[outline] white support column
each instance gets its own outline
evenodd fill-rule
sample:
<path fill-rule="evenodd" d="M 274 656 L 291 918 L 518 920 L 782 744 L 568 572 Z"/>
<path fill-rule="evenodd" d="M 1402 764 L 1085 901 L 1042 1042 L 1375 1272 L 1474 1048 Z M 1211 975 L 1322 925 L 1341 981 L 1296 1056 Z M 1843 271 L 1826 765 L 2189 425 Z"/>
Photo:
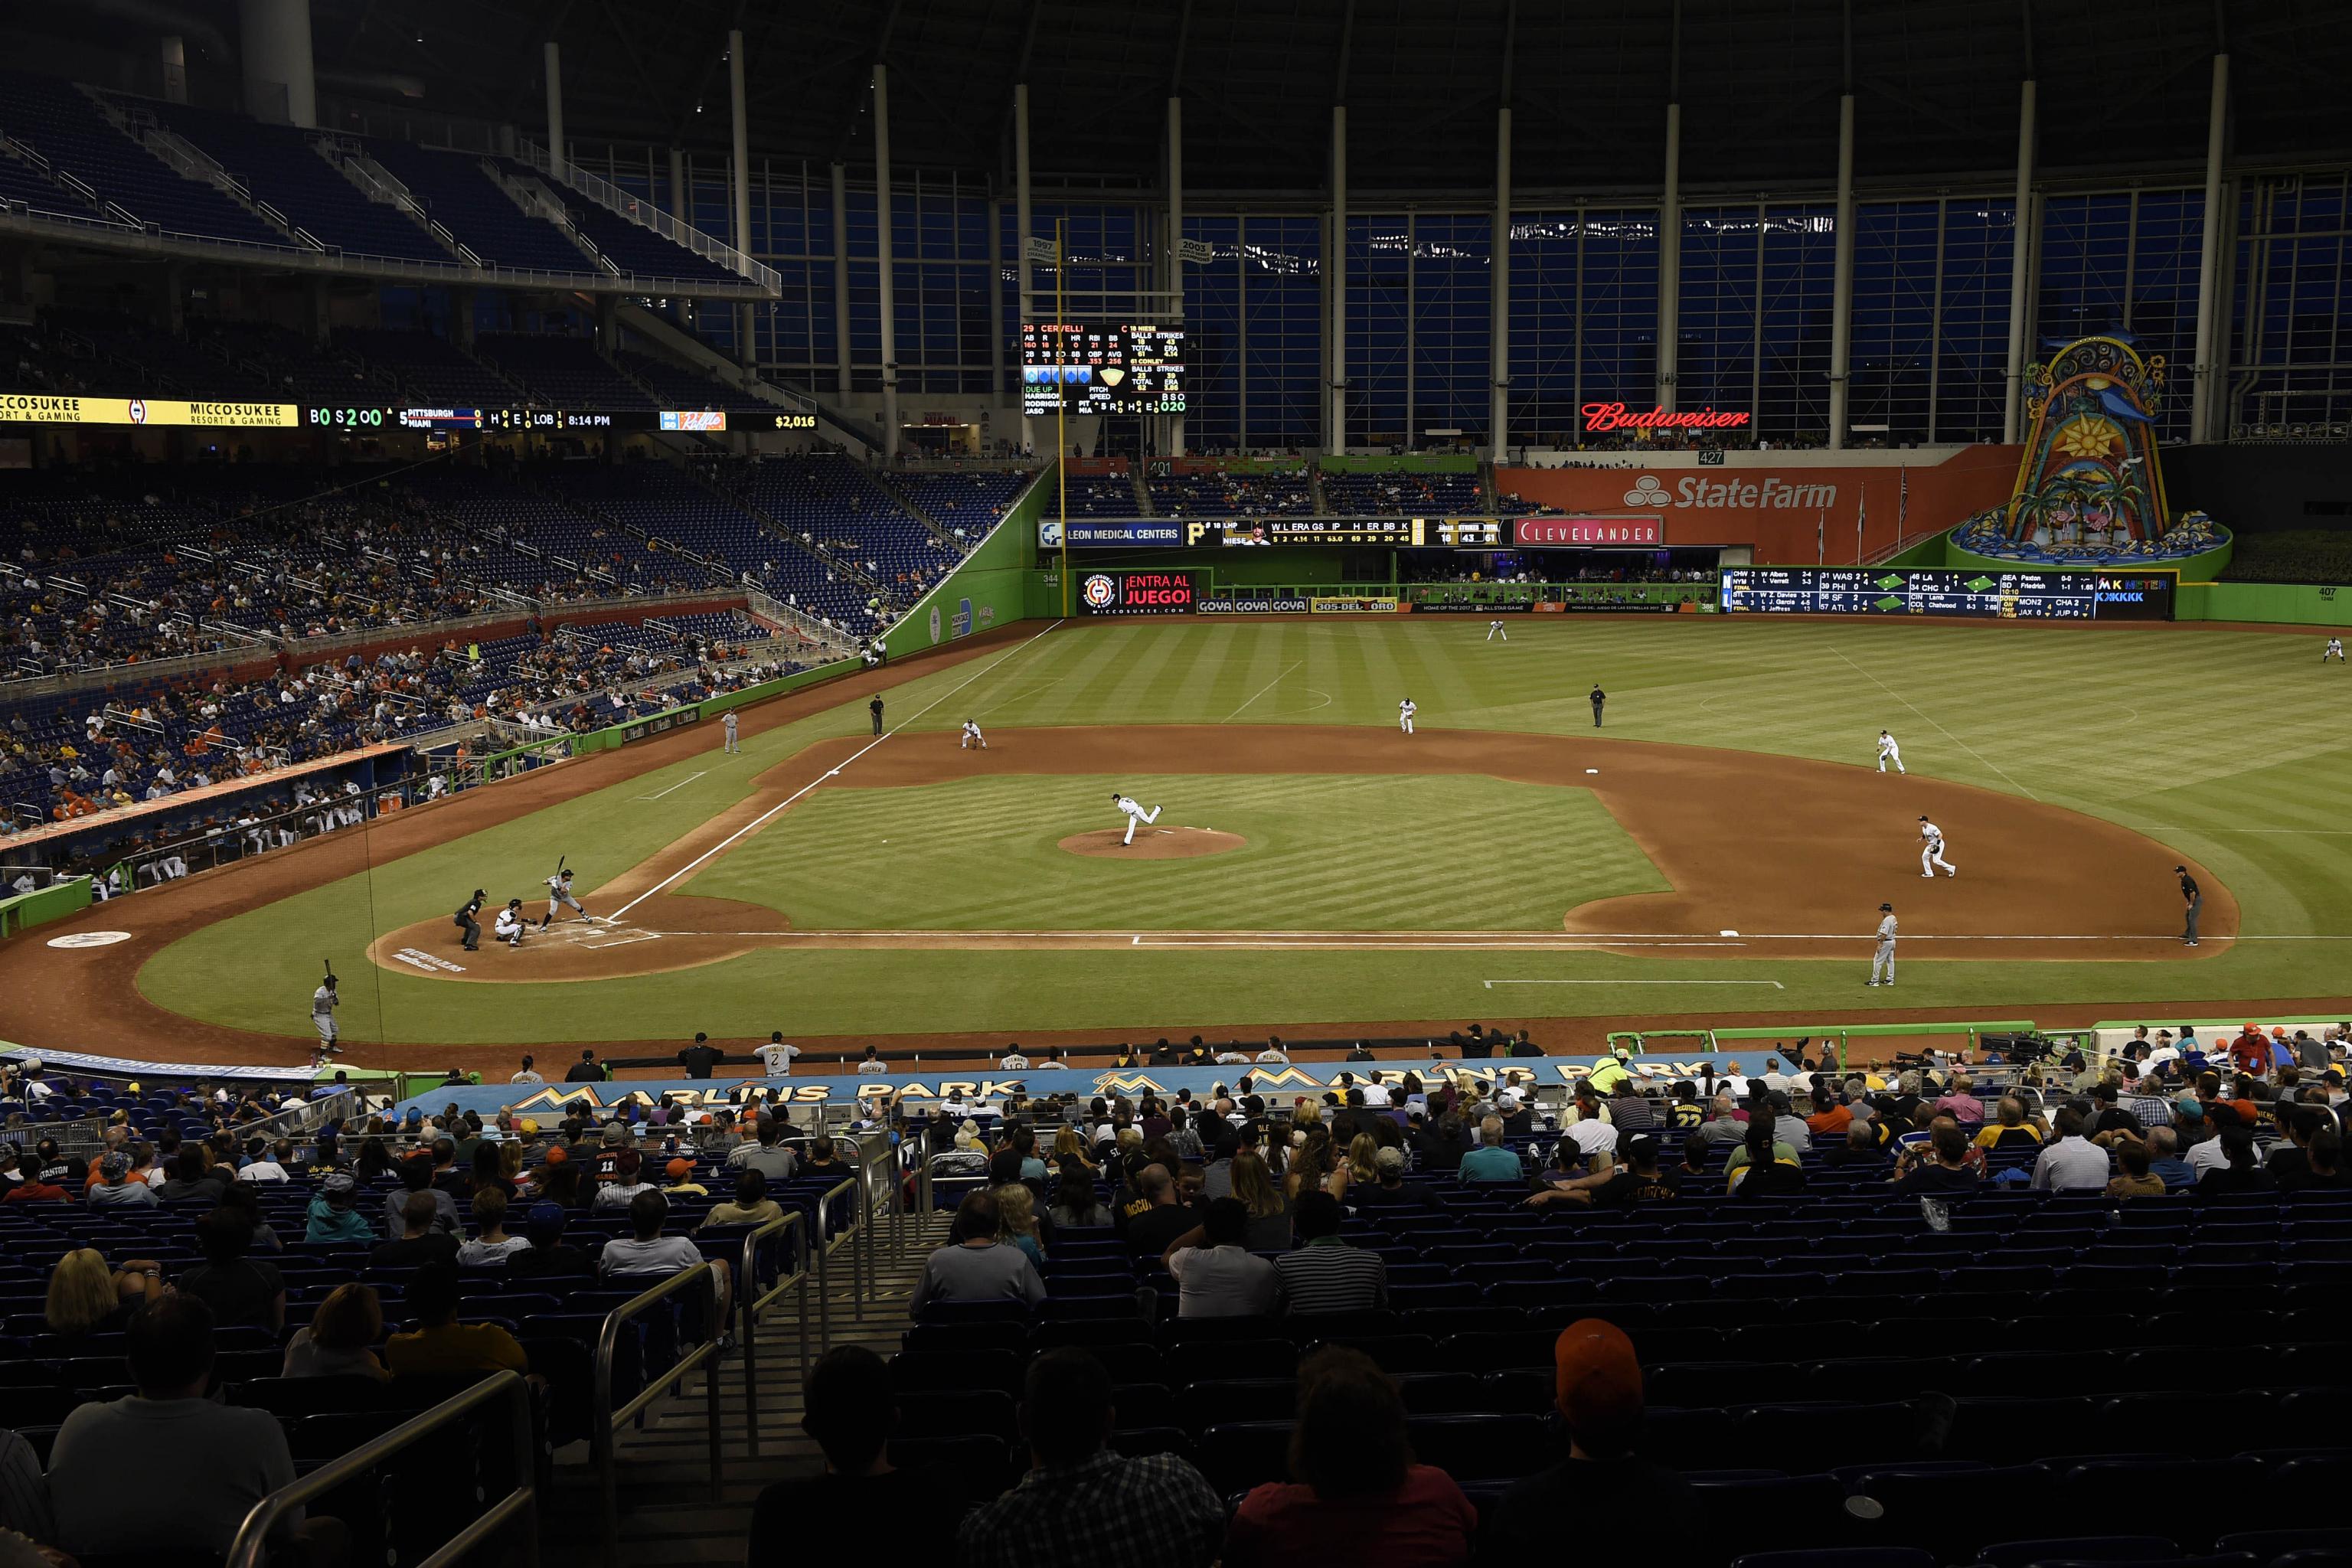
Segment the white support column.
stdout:
<path fill-rule="evenodd" d="M 834 247 L 833 252 L 834 296 L 836 343 L 835 377 L 837 393 L 846 399 L 852 389 L 847 231 L 847 210 L 845 165 L 836 162 L 831 165 Z"/>
<path fill-rule="evenodd" d="M 1173 324 L 1181 330 L 1185 320 L 1185 262 L 1183 253 L 1183 226 L 1184 206 L 1182 100 L 1171 94 L 1166 101 L 1167 182 L 1167 230 L 1168 279 Z M 1174 458 L 1185 456 L 1185 420 L 1181 413 L 1168 420 L 1167 453 Z"/>
<path fill-rule="evenodd" d="M 1504 461 L 1509 442 L 1508 416 L 1510 223 L 1512 195 L 1512 110 L 1507 104 L 1498 109 L 1496 157 L 1496 190 L 1490 247 L 1491 289 L 1489 447 L 1491 461 Z"/>
<path fill-rule="evenodd" d="M 684 149 L 674 145 L 668 149 L 667 211 L 681 223 L 693 224 L 691 188 L 688 176 L 688 160 Z M 693 303 L 683 297 L 673 297 L 670 307 L 672 318 L 680 327 L 691 329 Z"/>
<path fill-rule="evenodd" d="M 2222 392 L 2219 361 L 2226 351 L 2227 334 L 2222 329 L 2222 291 L 2216 286 L 2221 265 L 2224 233 L 2223 178 L 2230 56 L 2220 52 L 2213 57 L 2209 120 L 2208 148 L 2195 338 L 2189 440 L 2200 444 L 2211 439 L 2218 422 L 2214 414 Z"/>
<path fill-rule="evenodd" d="M 1839 141 L 1835 217 L 1832 332 L 1828 411 L 1829 422 L 1828 445 L 1831 450 L 1842 450 L 1846 446 L 1852 319 L 1854 205 L 1853 186 L 1854 133 L 1854 98 L 1850 92 L 1840 98 Z"/>
<path fill-rule="evenodd" d="M 1002 281 L 1003 267 L 1003 201 L 992 196 L 985 205 L 988 228 L 988 295 L 991 345 L 990 357 L 992 392 L 1001 404 L 1007 395 L 1005 338 Z M 1003 426 L 997 426 L 996 434 L 1001 438 Z"/>
<path fill-rule="evenodd" d="M 731 105 L 731 181 L 734 247 L 749 258 L 754 250 L 751 228 L 750 174 L 748 160 L 748 110 L 745 75 L 743 33 L 739 29 L 731 29 L 728 40 L 729 76 Z M 737 310 L 737 362 L 748 370 L 756 370 L 757 355 L 754 342 L 752 306 L 745 301 Z"/>
<path fill-rule="evenodd" d="M 873 69 L 872 83 L 877 178 L 876 197 L 880 342 L 883 384 L 883 454 L 886 461 L 895 460 L 899 447 L 898 374 L 896 361 L 894 273 L 891 216 L 889 125 L 886 67 L 877 61 Z"/>
<path fill-rule="evenodd" d="M 2021 439 L 2024 396 L 2023 377 L 2031 337 L 2030 323 L 2031 277 L 2036 127 L 2036 82 L 2030 79 L 2021 82 L 2011 283 L 2002 440 L 2012 444 Z"/>
<path fill-rule="evenodd" d="M 1329 238 L 1325 259 L 1328 300 L 1325 344 L 1328 390 L 1324 447 L 1332 452 L 1345 451 L 1348 444 L 1346 432 L 1347 335 L 1347 265 L 1346 260 L 1348 199 L 1347 112 L 1345 105 L 1334 105 L 1331 111 Z"/>
<path fill-rule="evenodd" d="M 1678 327 L 1680 226 L 1680 104 L 1667 104 L 1664 177 L 1659 223 L 1656 377 L 1655 398 L 1659 407 L 1671 411 L 1675 408 L 1679 352 Z"/>
<path fill-rule="evenodd" d="M 1037 321 L 1034 310 L 1034 276 L 1028 252 L 1033 234 L 1032 194 L 1027 84 L 1016 83 L 1013 89 L 1013 132 L 1015 171 L 1015 262 L 1018 284 L 1016 293 L 1020 326 L 1026 326 Z M 1021 439 L 1024 451 L 1034 453 L 1037 450 L 1034 419 L 1024 413 L 1021 422 Z"/>
<path fill-rule="evenodd" d="M 166 101 L 180 104 L 187 103 L 187 90 L 184 40 L 180 35 L 165 36 L 161 41 L 161 55 L 163 95 Z"/>
<path fill-rule="evenodd" d="M 556 40 L 549 39 L 543 45 L 548 152 L 551 176 L 560 183 L 564 179 L 568 163 L 568 146 L 564 129 L 560 46 Z"/>
<path fill-rule="evenodd" d="M 253 119 L 309 128 L 316 127 L 316 98 L 310 0 L 238 0 L 245 110 Z"/>

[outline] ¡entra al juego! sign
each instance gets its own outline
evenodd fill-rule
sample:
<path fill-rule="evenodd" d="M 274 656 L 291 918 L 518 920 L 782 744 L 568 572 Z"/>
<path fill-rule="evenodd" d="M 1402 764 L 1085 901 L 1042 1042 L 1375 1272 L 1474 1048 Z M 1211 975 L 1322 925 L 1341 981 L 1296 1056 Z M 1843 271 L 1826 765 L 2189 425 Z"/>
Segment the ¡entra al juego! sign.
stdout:
<path fill-rule="evenodd" d="M 1192 578 L 1185 573 L 1132 571 L 1091 573 L 1079 579 L 1076 603 L 1083 614 L 1109 616 L 1185 615 L 1194 610 L 1196 595 Z"/>

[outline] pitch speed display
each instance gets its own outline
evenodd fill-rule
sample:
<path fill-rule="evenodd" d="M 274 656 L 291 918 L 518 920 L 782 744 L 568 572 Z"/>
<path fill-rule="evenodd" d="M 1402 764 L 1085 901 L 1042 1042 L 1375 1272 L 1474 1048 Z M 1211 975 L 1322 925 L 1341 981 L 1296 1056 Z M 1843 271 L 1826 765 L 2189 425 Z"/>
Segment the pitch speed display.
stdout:
<path fill-rule="evenodd" d="M 1046 322 L 1024 324 L 1021 336 L 1024 413 L 1051 416 L 1064 403 L 1069 415 L 1170 415 L 1185 413 L 1185 345 L 1182 327 L 1150 324 Z"/>
<path fill-rule="evenodd" d="M 1721 570 L 1722 608 L 1727 612 L 1916 616 L 2032 619 L 2172 620 L 2178 577 L 2170 572 L 2020 571 L 2003 572 L 1940 569 L 1758 567 L 1726 567 Z"/>

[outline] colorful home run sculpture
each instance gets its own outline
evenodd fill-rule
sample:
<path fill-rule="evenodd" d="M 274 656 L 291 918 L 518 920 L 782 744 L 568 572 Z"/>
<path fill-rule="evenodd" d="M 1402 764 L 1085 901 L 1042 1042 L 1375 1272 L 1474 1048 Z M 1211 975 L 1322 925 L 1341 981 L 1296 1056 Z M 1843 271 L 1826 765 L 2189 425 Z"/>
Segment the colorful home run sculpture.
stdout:
<path fill-rule="evenodd" d="M 2173 516 L 2168 505 L 2152 420 L 2162 405 L 2166 367 L 2162 355 L 2144 358 L 2126 336 L 2102 334 L 2076 340 L 2030 369 L 2032 422 L 2011 499 L 2003 506 L 1974 516 L 1952 535 L 1956 546 L 1976 554 L 2027 561 L 2081 563 L 2178 558 L 2214 549 L 2228 536 L 2200 511 Z"/>

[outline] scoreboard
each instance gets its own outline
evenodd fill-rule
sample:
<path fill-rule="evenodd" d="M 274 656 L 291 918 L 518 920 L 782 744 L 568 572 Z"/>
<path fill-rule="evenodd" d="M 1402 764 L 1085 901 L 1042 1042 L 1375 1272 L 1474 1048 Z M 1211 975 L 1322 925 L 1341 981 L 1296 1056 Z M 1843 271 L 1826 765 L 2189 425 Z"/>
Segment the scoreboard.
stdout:
<path fill-rule="evenodd" d="M 1495 549 L 1507 544 L 1507 531 L 1500 520 L 1481 518 L 1431 518 L 1383 516 L 1352 518 L 1279 516 L 1268 518 L 1186 521 L 1183 542 L 1189 546 L 1333 545 Z"/>
<path fill-rule="evenodd" d="M 1052 415 L 1064 405 L 1070 415 L 1170 415 L 1185 413 L 1185 339 L 1181 326 L 1117 323 L 1024 323 L 1021 329 L 1023 408 L 1024 415 Z"/>
<path fill-rule="evenodd" d="M 1726 612 L 1883 615 L 2032 619 L 2172 620 L 2178 575 L 2170 572 L 2023 571 L 2001 572 L 1943 569 L 1758 567 L 1721 568 L 1721 604 Z"/>

